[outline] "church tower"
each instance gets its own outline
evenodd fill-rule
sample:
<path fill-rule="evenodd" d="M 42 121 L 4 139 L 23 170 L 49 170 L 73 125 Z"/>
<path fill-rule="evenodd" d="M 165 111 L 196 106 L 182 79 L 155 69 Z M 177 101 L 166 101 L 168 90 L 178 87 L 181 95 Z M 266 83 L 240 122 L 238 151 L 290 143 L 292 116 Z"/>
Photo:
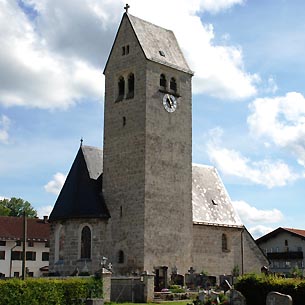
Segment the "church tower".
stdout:
<path fill-rule="evenodd" d="M 110 216 L 109 223 L 111 244 L 105 254 L 113 264 L 114 271 L 122 274 L 146 271 L 159 273 L 176 268 L 180 274 L 185 274 L 192 264 L 192 142 L 192 114 L 191 79 L 193 74 L 187 64 L 173 32 L 132 16 L 126 11 L 121 22 L 104 71 L 105 77 L 104 138 L 103 157 L 103 193 Z"/>

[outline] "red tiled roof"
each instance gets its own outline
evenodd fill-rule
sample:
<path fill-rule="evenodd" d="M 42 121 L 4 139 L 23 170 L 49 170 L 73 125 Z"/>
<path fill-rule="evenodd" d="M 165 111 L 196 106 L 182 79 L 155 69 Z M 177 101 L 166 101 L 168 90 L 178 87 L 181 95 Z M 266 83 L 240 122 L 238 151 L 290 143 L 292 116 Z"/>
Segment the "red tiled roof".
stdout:
<path fill-rule="evenodd" d="M 290 228 L 282 228 L 288 231 L 299 235 L 305 237 L 305 230 L 296 229 Z"/>
<path fill-rule="evenodd" d="M 9 240 L 7 239 L 16 240 L 22 240 L 23 236 L 23 217 L 18 217 L 0 216 L 0 240 Z M 27 240 L 45 241 L 49 240 L 50 231 L 50 227 L 49 223 L 43 220 L 35 218 L 27 218 Z"/>

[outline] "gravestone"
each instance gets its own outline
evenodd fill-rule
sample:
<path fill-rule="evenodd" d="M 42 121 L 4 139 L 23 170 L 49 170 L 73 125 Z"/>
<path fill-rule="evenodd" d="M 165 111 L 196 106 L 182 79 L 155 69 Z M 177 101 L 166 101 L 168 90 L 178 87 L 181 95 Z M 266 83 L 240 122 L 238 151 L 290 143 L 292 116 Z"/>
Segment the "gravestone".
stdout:
<path fill-rule="evenodd" d="M 266 299 L 266 305 L 291 305 L 293 304 L 292 299 L 290 295 L 287 295 L 276 292 L 269 292 Z"/>
<path fill-rule="evenodd" d="M 198 298 L 202 305 L 205 301 L 206 297 L 206 295 L 204 291 L 203 291 L 199 291 L 198 296 Z"/>
<path fill-rule="evenodd" d="M 226 292 L 226 294 L 229 298 L 230 302 L 230 305 L 246 305 L 246 300 L 244 296 L 238 291 L 234 289 L 230 289 L 230 290 Z"/>
<path fill-rule="evenodd" d="M 233 276 L 229 275 L 220 275 L 219 278 L 220 288 L 224 290 L 225 291 L 229 290 L 230 288 L 228 284 L 226 283 L 229 283 L 232 287 L 233 283 Z"/>
<path fill-rule="evenodd" d="M 195 286 L 196 277 L 195 270 L 192 266 L 188 271 L 188 274 L 186 274 L 186 286 L 191 289 L 195 289 L 196 284 Z"/>

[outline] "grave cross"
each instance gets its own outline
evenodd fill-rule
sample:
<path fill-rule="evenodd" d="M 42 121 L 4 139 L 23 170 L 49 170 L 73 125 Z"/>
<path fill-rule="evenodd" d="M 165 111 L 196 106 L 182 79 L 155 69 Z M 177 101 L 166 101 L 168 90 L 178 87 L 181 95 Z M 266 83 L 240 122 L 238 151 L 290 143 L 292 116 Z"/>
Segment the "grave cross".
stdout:
<path fill-rule="evenodd" d="M 127 14 L 128 12 L 128 8 L 129 10 L 130 6 L 131 5 L 127 4 L 126 5 L 124 8 L 126 12 Z"/>
<path fill-rule="evenodd" d="M 191 274 L 195 273 L 195 269 L 193 267 L 189 267 L 191 268 L 187 271 Z"/>

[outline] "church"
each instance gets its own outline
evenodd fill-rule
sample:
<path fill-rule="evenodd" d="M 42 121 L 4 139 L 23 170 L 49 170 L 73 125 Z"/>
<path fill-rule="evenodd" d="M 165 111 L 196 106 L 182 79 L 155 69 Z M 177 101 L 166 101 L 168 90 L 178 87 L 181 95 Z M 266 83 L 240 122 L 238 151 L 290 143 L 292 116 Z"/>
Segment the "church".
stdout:
<path fill-rule="evenodd" d="M 101 263 L 106 257 L 114 275 L 153 274 L 158 285 L 167 285 L 167 279 L 173 272 L 184 276 L 191 268 L 199 273 L 203 271 L 211 275 L 232 274 L 233 268 L 238 268 L 240 273 L 259 272 L 262 266 L 268 265 L 268 261 L 240 220 L 233 207 L 230 199 L 215 167 L 192 164 L 192 72 L 186 61 L 173 32 L 131 15 L 126 7 L 105 67 L 104 130 L 103 149 L 81 145 L 62 189 L 51 213 L 50 262 L 49 271 L 69 276 L 75 270 L 92 274 L 101 268 Z"/>

